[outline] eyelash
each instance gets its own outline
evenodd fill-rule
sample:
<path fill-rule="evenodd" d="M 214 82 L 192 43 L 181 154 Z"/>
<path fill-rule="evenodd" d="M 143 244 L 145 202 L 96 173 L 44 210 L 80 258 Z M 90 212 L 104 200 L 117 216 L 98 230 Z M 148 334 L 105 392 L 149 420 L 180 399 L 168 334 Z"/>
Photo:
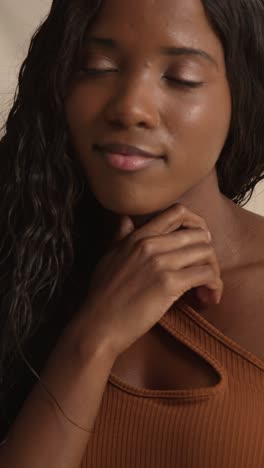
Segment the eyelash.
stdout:
<path fill-rule="evenodd" d="M 202 82 L 196 82 L 184 80 L 179 80 L 172 78 L 167 77 L 168 80 L 175 84 L 187 87 L 194 88 L 201 86 Z M 110 69 L 102 70 L 94 68 L 81 68 L 81 72 L 91 76 L 105 74 L 105 73 L 109 73 L 115 71 L 115 70 Z"/>

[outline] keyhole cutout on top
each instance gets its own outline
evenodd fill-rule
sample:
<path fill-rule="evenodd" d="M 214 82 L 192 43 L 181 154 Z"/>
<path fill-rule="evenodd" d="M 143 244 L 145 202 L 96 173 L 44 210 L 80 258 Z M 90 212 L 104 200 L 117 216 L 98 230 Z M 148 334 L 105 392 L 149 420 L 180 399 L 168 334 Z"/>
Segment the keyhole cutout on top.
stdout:
<path fill-rule="evenodd" d="M 173 336 L 158 323 L 150 331 L 140 338 L 119 356 L 112 367 L 111 373 L 118 377 L 121 381 L 133 387 L 144 389 L 157 390 L 180 390 L 207 387 L 214 387 L 220 382 L 221 377 L 215 368 L 201 356 L 182 342 L 177 338 Z"/>

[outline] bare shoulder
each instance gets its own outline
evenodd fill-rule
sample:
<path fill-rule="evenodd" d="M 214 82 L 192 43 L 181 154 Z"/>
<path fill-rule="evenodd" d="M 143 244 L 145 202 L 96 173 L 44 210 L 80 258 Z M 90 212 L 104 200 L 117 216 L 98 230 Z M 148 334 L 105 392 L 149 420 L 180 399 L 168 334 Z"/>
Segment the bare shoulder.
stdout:
<path fill-rule="evenodd" d="M 243 239 L 240 262 L 236 267 L 223 273 L 222 277 L 224 284 L 223 295 L 220 304 L 198 309 L 202 316 L 225 334 L 264 361 L 264 349 L 263 340 L 264 318 L 263 310 L 264 296 L 263 282 L 264 278 L 264 217 L 260 215 L 240 207 L 237 212 L 239 217 L 239 230 Z"/>
<path fill-rule="evenodd" d="M 245 235 L 245 249 L 244 254 L 246 254 L 245 264 L 256 264 L 263 263 L 263 269 L 264 267 L 264 242 L 263 244 L 264 236 L 264 216 L 248 210 L 244 208 L 238 207 L 241 227 L 241 235 Z"/>
<path fill-rule="evenodd" d="M 239 208 L 240 225 L 241 235 L 243 238 L 243 242 L 241 250 L 241 260 L 234 270 L 227 271 L 224 276 L 224 280 L 226 287 L 226 293 L 225 298 L 227 302 L 225 305 L 235 304 L 239 305 L 240 310 L 252 310 L 252 305 L 256 314 L 260 316 L 262 321 L 264 318 L 263 310 L 264 294 L 263 284 L 264 276 L 264 216 L 263 216 L 240 207 Z M 262 325 L 264 326 L 263 320 Z"/>

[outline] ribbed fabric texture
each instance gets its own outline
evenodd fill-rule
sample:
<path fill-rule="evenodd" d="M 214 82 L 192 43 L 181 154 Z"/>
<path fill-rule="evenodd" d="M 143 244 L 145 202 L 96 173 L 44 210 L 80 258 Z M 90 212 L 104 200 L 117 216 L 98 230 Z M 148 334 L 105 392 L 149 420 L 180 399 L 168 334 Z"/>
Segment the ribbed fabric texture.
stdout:
<path fill-rule="evenodd" d="M 204 388 L 169 390 L 152 390 L 136 388 L 126 384 L 110 373 L 94 428 L 95 432 L 89 440 L 81 468 L 264 468 L 264 361 L 247 350 L 214 327 L 189 306 L 179 300 L 158 322 L 171 334 L 206 360 L 218 374 L 219 379 L 216 385 Z"/>

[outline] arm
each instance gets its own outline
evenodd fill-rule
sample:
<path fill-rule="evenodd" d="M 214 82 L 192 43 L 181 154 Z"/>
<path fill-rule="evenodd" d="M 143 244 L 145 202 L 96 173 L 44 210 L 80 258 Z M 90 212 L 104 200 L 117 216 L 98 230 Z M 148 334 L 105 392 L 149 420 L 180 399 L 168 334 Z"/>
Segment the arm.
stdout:
<path fill-rule="evenodd" d="M 74 425 L 66 419 L 44 389 L 37 383 L 25 402 L 8 435 L 7 441 L 0 449 L 0 468 L 62 468 L 79 468 L 90 434 Z M 80 426 L 92 432 L 109 374 L 115 360 L 103 344 L 92 343 L 88 349 L 86 344 L 84 354 L 81 345 L 79 327 L 68 327 L 61 337 L 49 358 L 41 377 L 68 417 Z"/>

